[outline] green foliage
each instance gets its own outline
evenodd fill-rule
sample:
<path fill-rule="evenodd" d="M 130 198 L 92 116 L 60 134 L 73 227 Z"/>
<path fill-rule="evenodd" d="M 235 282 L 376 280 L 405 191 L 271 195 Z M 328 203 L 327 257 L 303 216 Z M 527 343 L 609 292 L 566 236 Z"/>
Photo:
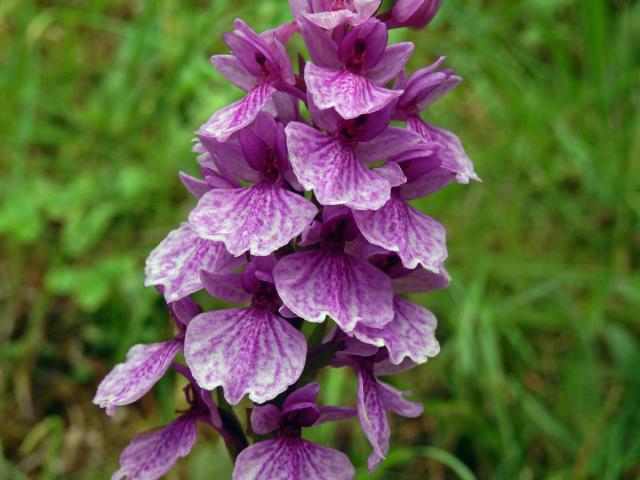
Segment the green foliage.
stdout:
<path fill-rule="evenodd" d="M 394 419 L 393 448 L 385 465 L 371 478 L 613 479 L 638 477 L 640 380 L 636 371 L 640 360 L 640 116 L 640 3 L 627 0 L 526 0 L 515 2 L 448 0 L 433 25 L 424 32 L 394 33 L 394 40 L 411 39 L 419 45 L 411 67 L 423 66 L 443 53 L 465 82 L 428 112 L 428 119 L 459 134 L 485 183 L 450 187 L 419 203 L 419 207 L 448 227 L 452 289 L 415 298 L 438 314 L 442 354 L 425 366 L 398 378 L 397 383 L 425 401 L 425 415 L 419 420 Z M 150 428 L 182 406 L 177 378 L 164 380 L 152 394 L 110 419 L 90 403 L 97 382 L 132 344 L 166 338 L 170 330 L 160 296 L 142 286 L 144 257 L 183 218 L 193 202 L 179 183 L 176 170 L 195 171 L 194 155 L 189 151 L 194 130 L 214 110 L 240 96 L 208 65 L 207 56 L 225 50 L 220 38 L 237 15 L 262 30 L 288 18 L 286 1 L 62 1 L 6 0 L 0 3 L 0 168 L 0 413 L 7 420 L 0 427 L 0 478 L 108 478 L 120 452 L 135 432 Z M 230 466 L 222 444 L 204 429 L 201 444 L 170 478 L 210 478 L 228 474 Z M 353 420 L 307 432 L 313 438 L 347 449 L 364 479 L 369 448 Z M 325 401 L 354 404 L 354 380 L 348 371 L 332 370 L 323 375 Z"/>

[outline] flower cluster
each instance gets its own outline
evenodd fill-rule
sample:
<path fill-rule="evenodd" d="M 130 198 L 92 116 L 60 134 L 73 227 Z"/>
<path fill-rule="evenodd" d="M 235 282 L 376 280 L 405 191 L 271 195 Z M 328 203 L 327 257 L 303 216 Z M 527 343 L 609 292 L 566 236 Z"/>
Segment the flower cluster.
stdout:
<path fill-rule="evenodd" d="M 441 2 L 425 0 L 397 0 L 389 11 L 380 11 L 381 0 L 289 0 L 295 22 L 258 34 L 240 19 L 224 38 L 231 54 L 213 56 L 212 64 L 227 80 L 247 93 L 242 99 L 214 113 L 198 131 L 195 147 L 202 178 L 181 174 L 182 183 L 198 200 L 187 221 L 167 236 L 149 256 L 146 265 L 146 285 L 155 286 L 163 293 L 177 334 L 161 344 L 135 345 L 100 385 L 94 400 L 111 416 L 117 408 L 142 398 L 171 367 L 185 378 L 188 409 L 162 429 L 138 435 L 124 451 L 114 478 L 157 479 L 193 448 L 198 421 L 219 432 L 235 462 L 233 479 L 351 479 L 355 470 L 344 453 L 301 439 L 301 428 L 357 416 L 372 448 L 368 467 L 373 471 L 388 453 L 390 434 L 388 411 L 410 418 L 420 415 L 423 407 L 378 378 L 420 365 L 438 353 L 435 316 L 426 309 L 403 298 L 403 293 L 428 291 L 447 287 L 445 228 L 409 203 L 454 181 L 464 184 L 477 177 L 456 135 L 423 121 L 420 114 L 461 80 L 440 60 L 407 76 L 403 70 L 414 49 L 413 43 L 388 44 L 388 30 L 397 27 L 422 28 L 432 19 Z M 358 377 L 357 408 L 316 406 L 320 385 L 313 381 L 321 367 L 351 368 Z M 239 306 L 204 313 L 189 295 L 204 289 L 213 297 Z M 296 73 L 285 47 L 294 35 L 302 36 L 309 58 L 299 57 Z M 254 403 L 248 427 L 243 428 L 232 408 L 246 397 Z M 184 363 L 175 359 L 182 351 Z"/>

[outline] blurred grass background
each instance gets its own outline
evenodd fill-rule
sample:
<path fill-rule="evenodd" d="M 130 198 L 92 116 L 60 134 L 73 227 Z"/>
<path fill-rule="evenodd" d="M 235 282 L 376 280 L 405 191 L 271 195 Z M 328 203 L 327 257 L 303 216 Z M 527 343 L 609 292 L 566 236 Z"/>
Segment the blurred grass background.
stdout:
<path fill-rule="evenodd" d="M 485 183 L 450 187 L 420 202 L 421 208 L 448 227 L 452 284 L 448 291 L 417 297 L 440 318 L 441 355 L 424 366 L 394 380 L 398 387 L 412 389 L 425 403 L 425 414 L 418 420 L 393 419 L 393 443 L 389 458 L 373 479 L 632 479 L 640 476 L 640 2 L 627 0 L 483 0 L 446 0 L 439 16 L 425 32 L 394 33 L 394 40 L 411 39 L 418 45 L 410 66 L 418 68 L 446 53 L 449 63 L 466 81 L 427 113 L 430 120 L 459 134 Z M 191 146 L 192 133 L 215 109 L 240 96 L 209 65 L 208 56 L 225 50 L 220 38 L 238 15 L 260 30 L 290 18 L 285 0 L 248 1 L 3 0 L 0 5 L 0 378 L 0 479 L 107 479 L 116 467 L 118 455 L 135 433 L 168 421 L 181 403 L 176 378 L 168 377 L 137 405 L 122 409 L 112 420 L 90 402 L 98 382 L 134 343 L 157 341 L 171 334 L 162 301 L 153 289 L 143 288 L 143 261 L 149 251 L 185 217 L 193 202 L 177 179 L 177 169 L 196 172 Z M 197 448 L 168 478 L 226 478 L 231 465 L 216 438 L 203 429 Z M 368 447 L 354 421 L 310 431 L 312 437 L 347 449 L 363 478 Z M 354 404 L 354 379 L 348 371 L 333 370 L 323 379 L 325 401 Z"/>

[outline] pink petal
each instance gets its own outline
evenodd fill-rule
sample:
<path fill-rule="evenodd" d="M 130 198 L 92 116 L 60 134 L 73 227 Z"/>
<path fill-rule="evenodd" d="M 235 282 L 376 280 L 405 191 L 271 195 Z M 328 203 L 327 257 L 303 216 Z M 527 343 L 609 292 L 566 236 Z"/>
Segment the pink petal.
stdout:
<path fill-rule="evenodd" d="M 384 403 L 377 380 L 373 374 L 367 370 L 360 368 L 358 372 L 357 407 L 360 421 L 362 429 L 373 448 L 373 451 L 368 459 L 369 472 L 374 471 L 388 453 L 390 440 L 390 428 Z"/>
<path fill-rule="evenodd" d="M 254 407 L 251 413 L 251 418 L 250 418 L 252 430 L 259 435 L 266 435 L 276 430 L 279 426 L 279 422 L 282 415 L 280 410 L 272 404 L 266 404 L 266 405 Z"/>
<path fill-rule="evenodd" d="M 297 437 L 281 437 L 255 443 L 241 452 L 236 461 L 232 479 L 235 480 L 353 480 L 355 471 L 347 456 L 336 450 L 307 441 Z"/>
<path fill-rule="evenodd" d="M 423 405 L 420 403 L 407 401 L 403 396 L 412 393 L 408 391 L 402 393 L 389 385 L 378 380 L 378 385 L 381 398 L 386 409 L 404 417 L 414 418 L 420 416 L 423 412 Z"/>
<path fill-rule="evenodd" d="M 256 81 L 255 77 L 248 72 L 235 55 L 215 55 L 210 58 L 213 65 L 222 75 L 226 79 L 242 90 L 249 91 L 255 87 Z"/>
<path fill-rule="evenodd" d="M 231 254 L 238 256 L 249 250 L 252 255 L 265 256 L 285 245 L 293 238 L 302 233 L 312 221 L 317 211 L 316 207 L 302 196 L 286 190 L 276 184 L 261 183 L 251 187 L 245 188 L 212 190 L 203 196 L 189 217 L 190 224 L 201 237 L 210 240 L 222 241 Z"/>
<path fill-rule="evenodd" d="M 416 293 L 427 292 L 435 290 L 443 289 L 449 286 L 451 278 L 447 271 L 441 266 L 438 274 L 419 267 L 406 275 L 393 279 L 394 292 L 398 294 L 405 293 Z"/>
<path fill-rule="evenodd" d="M 382 160 L 387 160 L 408 150 L 412 147 L 419 144 L 421 140 L 420 136 L 413 132 L 401 127 L 390 126 L 370 141 L 359 143 L 356 148 L 357 155 L 360 161 L 367 163 L 376 162 Z"/>
<path fill-rule="evenodd" d="M 267 309 L 247 308 L 240 308 L 203 313 L 191 321 L 187 330 L 185 341 L 185 358 L 201 388 L 212 390 L 219 386 L 223 386 L 225 397 L 230 404 L 237 404 L 246 393 L 255 403 L 262 403 L 275 397 L 298 379 L 304 367 L 307 347 L 305 337 L 285 320 Z"/>
<path fill-rule="evenodd" d="M 389 201 L 381 209 L 374 211 L 353 211 L 353 216 L 363 236 L 370 242 L 392 252 L 397 252 L 406 268 L 413 269 L 420 264 L 430 270 L 437 272 L 447 257 L 447 253 L 445 241 L 445 229 L 438 223 L 422 213 L 394 194 Z"/>
<path fill-rule="evenodd" d="M 200 270 L 218 273 L 223 273 L 231 271 L 241 265 L 243 259 L 233 258 L 227 251 L 222 243 L 201 238 L 185 223 L 173 231 L 151 252 L 146 261 L 145 272 L 145 286 L 158 285 L 164 286 L 164 296 L 167 302 L 176 301 L 200 290 L 202 286 L 199 275 Z"/>
<path fill-rule="evenodd" d="M 266 104 L 276 90 L 271 86 L 267 84 L 261 84 L 253 89 L 242 99 L 216 112 L 201 128 L 198 132 L 200 135 L 211 136 L 221 142 L 225 141 L 235 132 L 249 125 L 263 109 Z"/>
<path fill-rule="evenodd" d="M 367 168 L 358 160 L 352 147 L 344 144 L 338 139 L 326 136 L 309 126 L 293 121 L 286 128 L 291 164 L 298 179 L 306 190 L 313 190 L 319 202 L 324 205 L 346 205 L 355 209 L 376 209 L 382 207 L 390 197 L 391 186 L 388 180 Z"/>
<path fill-rule="evenodd" d="M 194 177 L 180 171 L 179 174 L 180 179 L 189 192 L 195 197 L 198 198 L 202 197 L 205 193 L 211 189 L 211 188 L 207 182 Z"/>
<path fill-rule="evenodd" d="M 308 63 L 304 74 L 309 93 L 312 97 L 315 104 L 321 109 L 334 108 L 344 119 L 351 119 L 380 110 L 402 94 L 402 90 L 389 90 L 376 85 L 363 76 L 345 70 L 333 71 Z"/>
<path fill-rule="evenodd" d="M 273 273 L 277 290 L 283 302 L 292 311 L 307 321 L 322 322 L 329 315 L 343 330 L 350 331 L 360 322 L 378 328 L 390 322 L 393 318 L 391 281 L 385 274 L 367 262 L 333 250 L 322 249 L 314 251 L 297 253 L 282 258 L 276 266 Z"/>
<path fill-rule="evenodd" d="M 120 469 L 112 475 L 112 480 L 118 480 L 124 477 L 129 479 L 144 480 L 155 480 L 160 478 L 171 469 L 179 458 L 187 456 L 191 450 L 196 440 L 196 420 L 194 416 L 186 415 L 178 418 L 163 428 L 137 435 L 122 453 L 120 457 Z"/>
<path fill-rule="evenodd" d="M 373 82 L 379 85 L 384 85 L 396 76 L 404 67 L 406 63 L 411 56 L 414 50 L 414 45 L 410 42 L 404 42 L 387 46 L 381 59 L 375 67 L 367 72 L 367 77 Z"/>
<path fill-rule="evenodd" d="M 215 274 L 201 271 L 200 276 L 203 285 L 209 294 L 215 298 L 234 303 L 243 303 L 250 300 L 251 295 L 244 290 L 242 283 L 240 274 Z"/>
<path fill-rule="evenodd" d="M 435 337 L 437 322 L 436 318 L 431 312 L 420 306 L 407 301 L 397 296 L 394 300 L 395 317 L 393 321 L 378 330 L 361 324 L 357 325 L 353 333 L 360 341 L 381 347 L 387 348 L 391 362 L 399 365 L 405 358 L 409 358 L 416 363 L 425 363 L 429 357 L 433 357 L 438 354 L 440 349 L 439 344 Z"/>
<path fill-rule="evenodd" d="M 125 363 L 117 364 L 113 369 L 103 380 L 98 387 L 93 403 L 105 408 L 108 415 L 113 415 L 117 407 L 133 403 L 150 391 L 153 386 L 165 373 L 173 359 L 180 350 L 182 345 L 180 340 L 175 339 L 164 342 L 145 345 L 139 344 L 132 347 L 127 354 Z"/>

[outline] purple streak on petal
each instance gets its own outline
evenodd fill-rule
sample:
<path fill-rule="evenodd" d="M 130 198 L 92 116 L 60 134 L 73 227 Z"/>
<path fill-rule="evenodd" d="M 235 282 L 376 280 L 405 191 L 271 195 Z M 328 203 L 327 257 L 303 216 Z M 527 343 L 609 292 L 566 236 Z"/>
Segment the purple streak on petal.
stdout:
<path fill-rule="evenodd" d="M 309 126 L 293 121 L 286 128 L 291 163 L 297 177 L 306 190 L 313 190 L 319 202 L 324 205 L 345 205 L 357 209 L 376 209 L 385 204 L 390 197 L 391 186 L 388 181 L 363 165 L 357 158 L 352 148 L 338 139 L 326 136 Z"/>
<path fill-rule="evenodd" d="M 146 261 L 145 274 L 145 286 L 158 285 L 164 285 L 164 296 L 167 302 L 173 302 L 199 290 L 203 287 L 199 275 L 200 270 L 221 273 L 229 272 L 236 268 L 242 263 L 242 259 L 235 259 L 227 251 L 222 243 L 203 239 L 198 236 L 187 223 L 172 231 L 150 254 Z"/>
<path fill-rule="evenodd" d="M 352 333 L 361 341 L 375 345 L 379 347 L 386 346 L 391 362 L 399 365 L 405 358 L 409 358 L 418 364 L 426 362 L 428 358 L 437 355 L 440 349 L 439 344 L 435 337 L 435 332 L 437 321 L 434 315 L 422 307 L 398 297 L 394 298 L 395 319 L 380 329 L 375 329 L 362 325 L 357 325 Z"/>
<path fill-rule="evenodd" d="M 420 136 L 409 130 L 400 127 L 390 126 L 383 131 L 377 136 L 371 140 L 357 145 L 356 150 L 358 158 L 365 163 L 375 162 L 388 159 L 402 153 L 407 150 L 417 145 L 420 141 Z"/>
<path fill-rule="evenodd" d="M 112 480 L 119 480 L 123 478 L 141 480 L 157 480 L 166 474 L 175 464 L 179 458 L 187 456 L 191 450 L 196 440 L 196 427 L 197 421 L 195 417 L 190 415 L 185 415 L 178 418 L 166 426 L 160 429 L 143 433 L 136 436 L 120 456 L 120 469 L 113 474 Z"/>
<path fill-rule="evenodd" d="M 344 119 L 351 119 L 380 110 L 402 94 L 402 90 L 390 90 L 376 85 L 363 76 L 344 70 L 328 70 L 308 62 L 305 71 L 305 79 L 309 93 L 312 97 L 315 104 L 321 109 L 334 108 Z"/>
<path fill-rule="evenodd" d="M 230 253 L 237 256 L 249 250 L 252 255 L 265 256 L 285 245 L 293 238 L 300 234 L 312 221 L 317 211 L 316 207 L 302 196 L 286 190 L 276 184 L 262 183 L 247 188 L 212 190 L 203 196 L 189 217 L 189 222 L 196 232 L 203 238 L 222 241 Z"/>
<path fill-rule="evenodd" d="M 374 68 L 380 61 L 384 53 L 388 39 L 387 29 L 383 23 L 375 19 L 370 19 L 361 25 L 353 29 L 346 34 L 340 43 L 338 55 L 343 65 L 348 69 L 357 73 L 363 73 Z"/>
<path fill-rule="evenodd" d="M 391 198 L 381 209 L 374 211 L 353 211 L 353 215 L 359 229 L 365 238 L 370 242 L 392 252 L 397 252 L 406 268 L 412 269 L 420 264 L 430 270 L 437 272 L 447 257 L 445 229 L 437 222 L 419 211 L 397 196 L 393 194 Z"/>
<path fill-rule="evenodd" d="M 296 479 L 313 480 L 353 480 L 355 471 L 347 456 L 336 450 L 307 441 L 297 437 L 288 437 L 282 436 L 273 439 L 255 443 L 241 452 L 236 461 L 232 480 L 292 480 Z"/>
<path fill-rule="evenodd" d="M 449 286 L 451 279 L 449 275 L 442 266 L 439 272 L 435 273 L 420 267 L 398 278 L 393 278 L 394 291 L 398 294 L 407 293 L 416 293 L 427 292 L 435 290 L 443 289 Z"/>
<path fill-rule="evenodd" d="M 369 471 L 373 472 L 385 457 L 389 450 L 390 434 L 390 428 L 384 403 L 380 391 L 378 381 L 375 377 L 372 372 L 365 368 L 358 368 L 358 375 L 357 405 L 360 422 L 364 433 L 374 450 L 368 458 Z"/>
<path fill-rule="evenodd" d="M 333 29 L 341 25 L 346 24 L 357 26 L 368 20 L 377 10 L 382 0 L 354 0 L 353 10 L 346 8 L 338 10 L 331 10 L 317 11 L 314 13 L 306 13 L 305 17 L 315 24 L 325 29 Z"/>
<path fill-rule="evenodd" d="M 297 315 L 310 322 L 323 322 L 328 315 L 346 331 L 352 330 L 359 322 L 376 327 L 380 327 L 390 322 L 393 316 L 390 279 L 378 269 L 366 262 L 334 250 L 322 249 L 315 251 L 295 253 L 282 258 L 274 269 L 275 284 L 282 301 Z"/>
<path fill-rule="evenodd" d="M 237 404 L 246 393 L 253 402 L 261 403 L 269 400 L 281 393 L 298 379 L 303 370 L 307 350 L 305 337 L 285 320 L 267 309 L 249 308 L 240 308 L 203 313 L 192 320 L 187 331 L 185 341 L 185 358 L 199 385 L 203 388 L 211 390 L 219 386 L 223 386 L 225 397 L 230 404 Z"/>
<path fill-rule="evenodd" d="M 194 197 L 199 198 L 212 188 L 206 183 L 206 181 L 198 179 L 185 173 L 180 170 L 179 175 L 180 180 L 187 189 Z"/>
<path fill-rule="evenodd" d="M 423 405 L 420 403 L 407 401 L 403 396 L 410 394 L 411 391 L 401 392 L 389 385 L 378 380 L 378 384 L 380 395 L 386 409 L 404 417 L 414 418 L 420 416 L 423 412 Z"/>
<path fill-rule="evenodd" d="M 210 136 L 221 142 L 225 141 L 235 132 L 249 125 L 263 109 L 275 91 L 274 87 L 267 84 L 261 84 L 253 89 L 242 99 L 235 102 L 230 105 L 219 110 L 201 127 L 197 134 L 204 136 Z"/>
<path fill-rule="evenodd" d="M 107 414 L 111 416 L 115 413 L 116 407 L 130 404 L 143 397 L 165 373 L 176 354 L 180 351 L 182 344 L 180 340 L 173 339 L 165 342 L 144 345 L 140 343 L 131 348 L 127 354 L 125 363 L 117 364 L 113 369 L 103 380 L 98 387 L 93 403 L 105 408 Z"/>
<path fill-rule="evenodd" d="M 253 408 L 250 419 L 252 430 L 259 435 L 266 435 L 278 429 L 281 416 L 282 416 L 280 410 L 272 404 L 268 404 L 261 406 L 257 406 Z"/>
<path fill-rule="evenodd" d="M 219 274 L 209 273 L 205 271 L 200 271 L 200 277 L 203 285 L 209 294 L 215 298 L 234 303 L 243 303 L 251 300 L 251 295 L 244 290 L 242 283 L 240 274 Z"/>
<path fill-rule="evenodd" d="M 403 42 L 387 46 L 378 64 L 372 69 L 367 72 L 367 77 L 373 82 L 379 85 L 384 85 L 396 76 L 404 67 L 406 63 L 411 56 L 414 50 L 414 45 L 410 42 Z"/>
<path fill-rule="evenodd" d="M 248 72 L 235 55 L 215 55 L 210 58 L 213 65 L 224 77 L 226 79 L 239 88 L 247 92 L 254 88 L 256 84 L 256 78 Z"/>

